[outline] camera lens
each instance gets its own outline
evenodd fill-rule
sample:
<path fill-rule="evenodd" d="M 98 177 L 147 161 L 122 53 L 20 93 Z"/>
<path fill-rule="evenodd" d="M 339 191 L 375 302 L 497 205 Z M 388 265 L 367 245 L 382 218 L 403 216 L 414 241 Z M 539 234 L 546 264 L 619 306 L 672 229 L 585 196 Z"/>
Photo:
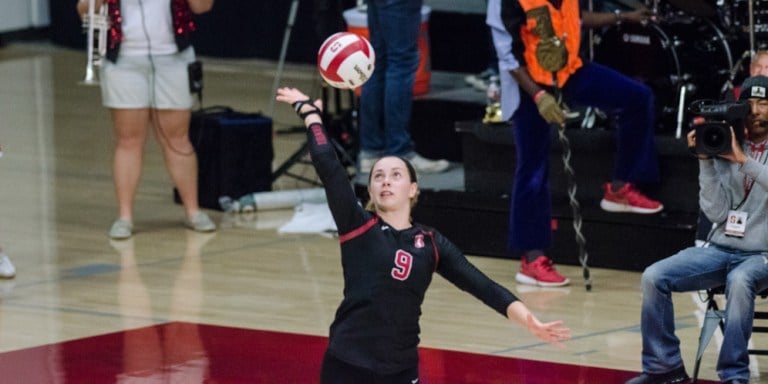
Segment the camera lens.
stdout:
<path fill-rule="evenodd" d="M 725 140 L 725 136 L 723 131 L 720 129 L 714 128 L 707 129 L 704 133 L 706 134 L 701 138 L 706 146 L 710 148 L 720 148 L 723 144 Z"/>
<path fill-rule="evenodd" d="M 727 153 L 730 151 L 730 130 L 728 125 L 723 123 L 707 122 L 696 127 L 696 134 L 697 152 L 701 154 L 712 155 Z"/>

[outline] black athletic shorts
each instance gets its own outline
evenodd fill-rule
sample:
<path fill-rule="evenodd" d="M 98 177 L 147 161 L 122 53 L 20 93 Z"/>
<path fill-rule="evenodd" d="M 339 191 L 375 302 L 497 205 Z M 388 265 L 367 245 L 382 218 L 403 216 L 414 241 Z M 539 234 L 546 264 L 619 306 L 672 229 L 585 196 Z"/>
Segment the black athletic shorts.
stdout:
<path fill-rule="evenodd" d="M 321 384 L 419 384 L 418 366 L 393 374 L 384 375 L 378 374 L 370 370 L 349 364 L 338 359 L 326 352 L 323 361 L 321 371 Z"/>

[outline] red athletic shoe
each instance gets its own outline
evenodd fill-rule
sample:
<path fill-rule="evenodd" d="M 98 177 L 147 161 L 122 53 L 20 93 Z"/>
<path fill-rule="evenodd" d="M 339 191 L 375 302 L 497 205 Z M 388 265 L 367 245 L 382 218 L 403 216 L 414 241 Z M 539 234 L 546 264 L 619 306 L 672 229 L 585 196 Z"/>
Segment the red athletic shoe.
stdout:
<path fill-rule="evenodd" d="M 613 191 L 612 184 L 609 182 L 604 184 L 604 198 L 600 201 L 600 206 L 603 210 L 611 212 L 624 212 L 646 214 L 656 213 L 662 210 L 663 206 L 660 202 L 650 199 L 637 190 L 633 184 L 628 182 L 621 188 L 617 191 Z"/>
<path fill-rule="evenodd" d="M 547 287 L 554 287 L 568 285 L 570 280 L 561 275 L 554 269 L 552 260 L 543 255 L 541 255 L 532 262 L 528 263 L 525 258 L 521 259 L 520 269 L 516 276 L 516 281 L 520 283 L 525 284 Z"/>

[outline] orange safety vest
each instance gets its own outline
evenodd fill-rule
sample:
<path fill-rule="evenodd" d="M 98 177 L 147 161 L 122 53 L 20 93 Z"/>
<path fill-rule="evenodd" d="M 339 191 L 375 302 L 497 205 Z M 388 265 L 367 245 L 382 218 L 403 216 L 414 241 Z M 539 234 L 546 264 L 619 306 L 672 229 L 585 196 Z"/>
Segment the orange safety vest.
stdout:
<path fill-rule="evenodd" d="M 526 15 L 526 24 L 521 27 L 521 38 L 525 47 L 524 56 L 528 71 L 534 80 L 538 83 L 550 86 L 554 86 L 553 73 L 542 68 L 536 55 L 537 49 L 543 38 L 548 36 L 539 36 L 544 31 L 554 31 L 554 35 L 564 42 L 567 50 L 567 61 L 564 67 L 557 71 L 558 86 L 563 87 L 570 76 L 583 65 L 579 55 L 581 25 L 580 21 L 579 4 L 578 0 L 563 0 L 561 7 L 557 9 L 547 0 L 518 0 Z M 546 17 L 541 17 L 542 13 Z"/>

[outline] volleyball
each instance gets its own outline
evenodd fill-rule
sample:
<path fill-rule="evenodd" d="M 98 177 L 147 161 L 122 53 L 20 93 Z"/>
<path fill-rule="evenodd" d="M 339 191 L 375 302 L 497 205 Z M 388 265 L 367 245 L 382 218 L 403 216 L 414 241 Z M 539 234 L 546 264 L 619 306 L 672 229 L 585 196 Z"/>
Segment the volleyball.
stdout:
<path fill-rule="evenodd" d="M 369 79 L 374 69 L 375 59 L 375 54 L 371 45 L 365 37 L 349 32 L 339 32 L 328 37 L 319 49 L 317 62 L 318 70 L 325 81 L 333 87 L 341 89 L 353 89 L 359 87 Z"/>

